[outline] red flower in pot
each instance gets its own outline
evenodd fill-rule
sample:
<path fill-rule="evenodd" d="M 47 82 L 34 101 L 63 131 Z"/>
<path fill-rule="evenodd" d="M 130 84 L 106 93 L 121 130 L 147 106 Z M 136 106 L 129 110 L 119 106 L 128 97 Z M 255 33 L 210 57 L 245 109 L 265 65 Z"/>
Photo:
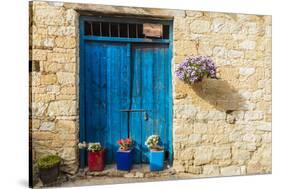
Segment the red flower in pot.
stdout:
<path fill-rule="evenodd" d="M 90 171 L 100 171 L 104 170 L 105 164 L 105 150 L 101 145 L 100 143 L 89 143 L 88 146 L 88 167 Z"/>
<path fill-rule="evenodd" d="M 122 151 L 128 151 L 130 148 L 132 144 L 132 140 L 129 138 L 125 139 L 121 139 L 116 142 L 120 145 L 119 150 Z"/>

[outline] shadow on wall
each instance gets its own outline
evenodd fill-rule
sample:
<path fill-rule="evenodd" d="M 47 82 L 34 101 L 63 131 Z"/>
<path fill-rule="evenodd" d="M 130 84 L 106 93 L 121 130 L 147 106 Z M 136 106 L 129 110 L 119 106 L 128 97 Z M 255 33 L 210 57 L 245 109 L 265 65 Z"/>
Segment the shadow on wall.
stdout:
<path fill-rule="evenodd" d="M 221 79 L 204 79 L 203 81 L 192 85 L 192 88 L 197 95 L 202 99 L 206 101 L 215 107 L 217 110 L 226 112 L 227 114 L 227 111 L 234 111 L 243 110 L 247 109 L 247 106 L 246 99 L 238 93 L 238 91 L 226 81 Z"/>

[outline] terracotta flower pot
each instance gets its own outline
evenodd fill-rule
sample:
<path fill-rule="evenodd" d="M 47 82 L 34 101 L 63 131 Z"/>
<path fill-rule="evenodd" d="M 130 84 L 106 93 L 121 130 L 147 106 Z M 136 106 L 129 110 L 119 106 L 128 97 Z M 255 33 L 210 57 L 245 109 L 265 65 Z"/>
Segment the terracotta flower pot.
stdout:
<path fill-rule="evenodd" d="M 92 152 L 88 151 L 88 167 L 90 171 L 100 171 L 104 170 L 105 164 L 105 150 L 100 150 L 102 151 Z"/>

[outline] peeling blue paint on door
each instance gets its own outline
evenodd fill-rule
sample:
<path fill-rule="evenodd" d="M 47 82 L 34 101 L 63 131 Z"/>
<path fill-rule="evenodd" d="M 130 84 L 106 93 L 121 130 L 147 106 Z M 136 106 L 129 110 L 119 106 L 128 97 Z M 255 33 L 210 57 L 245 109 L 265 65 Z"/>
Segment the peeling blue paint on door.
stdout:
<path fill-rule="evenodd" d="M 100 142 L 106 149 L 106 163 L 115 163 L 115 153 L 118 148 L 117 139 L 129 137 L 133 139 L 135 146 L 134 163 L 148 162 L 148 150 L 144 143 L 147 137 L 153 134 L 160 135 L 162 144 L 169 155 L 169 160 L 172 161 L 172 125 L 171 64 L 171 42 L 167 43 L 167 40 L 154 42 L 137 41 L 133 40 L 131 41 L 113 38 L 103 38 L 103 40 L 96 40 L 92 39 L 88 36 L 84 38 L 84 34 L 83 23 L 85 18 L 81 16 L 80 23 L 80 128 L 80 142 Z M 84 167 L 86 163 L 85 151 L 80 150 L 80 167 Z M 136 110 L 134 111 L 123 111 L 125 110 Z"/>

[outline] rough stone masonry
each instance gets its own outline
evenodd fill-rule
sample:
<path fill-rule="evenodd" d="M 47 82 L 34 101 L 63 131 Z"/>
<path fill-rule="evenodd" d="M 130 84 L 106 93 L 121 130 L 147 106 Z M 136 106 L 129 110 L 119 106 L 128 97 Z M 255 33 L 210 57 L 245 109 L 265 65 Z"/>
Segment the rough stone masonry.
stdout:
<path fill-rule="evenodd" d="M 174 66 L 183 60 L 185 56 L 195 54 L 210 55 L 214 60 L 218 68 L 218 74 L 219 80 L 206 79 L 201 83 L 191 86 L 184 83 L 173 76 L 173 138 L 174 160 L 173 168 L 180 173 L 186 173 L 201 176 L 219 176 L 271 173 L 271 46 L 271 16 L 222 13 L 162 9 L 122 7 L 100 5 L 50 2 L 31 2 L 30 7 L 30 61 L 31 65 L 30 74 L 30 128 L 33 152 L 32 156 L 34 160 L 43 155 L 58 153 L 64 160 L 63 170 L 72 174 L 76 172 L 79 164 L 77 144 L 79 140 L 79 98 L 78 94 L 79 86 L 79 36 L 78 27 L 79 11 L 83 10 L 116 14 L 173 18 L 174 22 L 173 31 L 173 53 L 172 72 L 174 72 Z"/>

